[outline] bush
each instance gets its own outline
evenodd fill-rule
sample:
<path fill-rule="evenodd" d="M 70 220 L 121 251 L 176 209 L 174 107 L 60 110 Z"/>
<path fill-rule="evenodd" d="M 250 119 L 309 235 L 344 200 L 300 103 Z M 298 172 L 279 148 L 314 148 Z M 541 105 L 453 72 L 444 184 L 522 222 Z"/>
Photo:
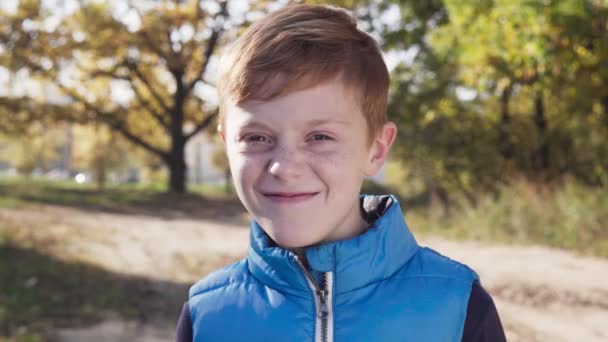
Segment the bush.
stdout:
<path fill-rule="evenodd" d="M 480 197 L 475 206 L 465 201 L 458 201 L 456 210 L 451 210 L 447 215 L 440 215 L 431 209 L 419 210 L 412 210 L 407 216 L 413 228 L 422 232 L 436 233 L 456 238 L 501 241 L 513 243 L 531 243 L 575 250 L 608 258 L 608 190 L 604 187 L 589 187 L 570 181 L 565 182 L 559 186 L 540 186 L 524 181 L 516 181 L 500 188 L 498 195 L 487 194 Z"/>

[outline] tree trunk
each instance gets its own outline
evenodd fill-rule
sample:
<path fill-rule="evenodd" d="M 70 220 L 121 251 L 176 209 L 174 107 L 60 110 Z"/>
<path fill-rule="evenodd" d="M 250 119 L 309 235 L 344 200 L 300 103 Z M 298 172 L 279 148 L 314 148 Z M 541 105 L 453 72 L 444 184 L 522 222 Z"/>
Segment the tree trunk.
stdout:
<path fill-rule="evenodd" d="M 104 163 L 103 157 L 101 157 L 96 161 L 95 170 L 96 168 L 95 174 L 95 178 L 97 189 L 97 191 L 102 191 L 104 190 L 107 178 L 106 171 L 106 166 Z"/>
<path fill-rule="evenodd" d="M 180 112 L 180 110 L 177 110 L 178 114 L 174 113 L 174 116 L 171 129 L 171 148 L 167 163 L 168 164 L 170 173 L 169 178 L 169 186 L 168 188 L 170 192 L 179 193 L 186 193 L 186 171 L 187 167 L 185 161 L 185 146 L 186 140 L 183 134 L 182 128 L 183 116 Z"/>
<path fill-rule="evenodd" d="M 501 96 L 501 118 L 499 128 L 499 149 L 502 156 L 506 159 L 512 159 L 513 153 L 513 147 L 511 143 L 510 135 L 509 131 L 511 119 L 509 108 L 509 104 L 512 91 L 511 84 L 503 89 Z"/>
<path fill-rule="evenodd" d="M 536 158 L 537 164 L 540 170 L 544 171 L 548 170 L 550 162 L 549 147 L 547 139 L 547 122 L 545 114 L 544 104 L 542 96 L 542 91 L 538 91 L 535 96 L 534 103 L 534 122 L 536 126 L 538 132 L 539 140 L 539 144 L 538 149 L 536 153 Z"/>
<path fill-rule="evenodd" d="M 183 71 L 174 70 L 172 73 L 176 82 L 176 90 L 173 97 L 174 101 L 171 113 L 171 123 L 170 127 L 171 139 L 171 149 L 169 157 L 169 168 L 170 172 L 169 183 L 169 191 L 176 193 L 186 193 L 186 175 L 185 150 L 186 138 L 183 131 L 184 115 L 184 109 L 186 94 L 187 96 L 183 81 Z"/>
<path fill-rule="evenodd" d="M 169 178 L 169 191 L 176 193 L 186 193 L 186 173 L 187 167 L 184 158 L 184 147 L 182 143 L 181 147 L 176 144 L 173 144 L 171 153 L 168 163 L 170 173 Z"/>

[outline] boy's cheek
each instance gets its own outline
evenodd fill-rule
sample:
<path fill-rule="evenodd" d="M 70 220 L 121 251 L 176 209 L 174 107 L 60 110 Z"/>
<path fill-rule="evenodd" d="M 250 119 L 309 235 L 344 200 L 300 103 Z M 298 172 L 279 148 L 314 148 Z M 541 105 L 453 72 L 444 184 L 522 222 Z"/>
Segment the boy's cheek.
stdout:
<path fill-rule="evenodd" d="M 228 161 L 231 168 L 241 168 L 245 165 L 252 163 L 253 159 L 246 154 L 236 148 L 238 147 L 230 143 L 227 150 Z"/>
<path fill-rule="evenodd" d="M 253 181 L 263 172 L 263 163 L 254 159 L 248 158 L 237 157 L 229 160 L 229 165 L 235 182 L 242 183 L 251 186 Z"/>
<path fill-rule="evenodd" d="M 242 153 L 235 153 L 229 160 L 230 166 L 239 169 L 239 170 L 244 169 L 258 169 L 262 167 L 265 161 L 253 155 L 246 154 Z"/>

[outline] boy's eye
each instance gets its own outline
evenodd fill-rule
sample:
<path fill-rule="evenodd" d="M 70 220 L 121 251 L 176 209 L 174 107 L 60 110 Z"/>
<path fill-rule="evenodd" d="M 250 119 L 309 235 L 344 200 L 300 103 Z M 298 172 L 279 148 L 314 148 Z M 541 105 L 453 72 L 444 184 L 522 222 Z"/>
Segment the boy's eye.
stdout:
<path fill-rule="evenodd" d="M 322 141 L 329 140 L 333 140 L 333 138 L 328 135 L 319 133 L 320 134 L 314 134 L 310 136 L 309 140 L 316 141 Z"/>
<path fill-rule="evenodd" d="M 245 136 L 241 138 L 241 142 L 242 141 L 249 143 L 259 143 L 263 144 L 268 143 L 272 143 L 272 140 L 268 137 L 263 135 L 255 134 L 251 134 Z"/>

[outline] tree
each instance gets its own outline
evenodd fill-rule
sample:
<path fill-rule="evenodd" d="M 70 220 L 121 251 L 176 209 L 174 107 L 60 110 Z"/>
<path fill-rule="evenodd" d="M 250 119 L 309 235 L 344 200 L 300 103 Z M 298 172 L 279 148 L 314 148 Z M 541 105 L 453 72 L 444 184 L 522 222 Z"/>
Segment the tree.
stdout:
<path fill-rule="evenodd" d="M 120 2 L 112 6 L 105 2 L 85 1 L 76 9 L 70 12 L 56 3 L 33 0 L 22 0 L 14 13 L 2 13 L 0 21 L 0 65 L 11 72 L 26 72 L 30 77 L 55 88 L 60 97 L 41 103 L 31 95 L 16 99 L 4 96 L 0 102 L 2 122 L 12 122 L 16 112 L 42 118 L 48 106 L 61 107 L 57 118 L 80 123 L 95 122 L 102 123 L 128 140 L 161 158 L 169 169 L 169 190 L 184 193 L 186 165 L 184 159 L 184 147 L 188 140 L 213 122 L 217 112 L 216 104 L 200 95 L 206 90 L 214 89 L 208 73 L 214 54 L 222 43 L 222 37 L 233 28 L 245 24 L 245 19 L 230 20 L 227 1 L 159 1 L 150 6 L 136 1 Z"/>
<path fill-rule="evenodd" d="M 19 135 L 14 134 L 6 135 L 4 134 L 0 135 L 1 140 L 6 147 L 0 152 L 0 158 L 11 161 L 19 174 L 29 177 L 35 172 L 45 173 L 63 165 L 59 165 L 64 162 L 63 155 L 66 138 L 66 125 L 62 124 L 41 122 L 36 122 L 19 130 Z"/>
<path fill-rule="evenodd" d="M 96 124 L 86 126 L 78 125 L 70 127 L 73 138 L 77 143 L 72 145 L 72 161 L 70 167 L 73 170 L 90 170 L 94 180 L 99 190 L 103 190 L 111 173 L 124 173 L 137 157 L 129 148 L 124 138 L 104 125 Z"/>
<path fill-rule="evenodd" d="M 607 35 L 608 4 L 601 1 L 492 1 L 466 2 L 449 0 L 421 2 L 403 0 L 395 2 L 382 1 L 374 2 L 398 7 L 402 23 L 394 27 L 390 25 L 380 26 L 384 51 L 407 55 L 393 71 L 389 109 L 389 117 L 398 123 L 399 131 L 393 155 L 400 159 L 409 178 L 405 183 L 410 192 L 424 190 L 432 197 L 445 201 L 447 194 L 463 194 L 473 201 L 475 190 L 497 190 L 500 183 L 521 175 L 540 181 L 554 181 L 571 174 L 585 183 L 598 184 L 606 181 L 608 172 L 608 146 L 605 142 L 608 135 L 605 123 L 608 62 Z"/>
<path fill-rule="evenodd" d="M 595 1 L 558 0 L 539 2 L 521 0 L 501 1 L 470 3 L 456 1 L 445 1 L 449 22 L 433 32 L 431 39 L 438 53 L 451 59 L 458 67 L 458 80 L 464 85 L 475 89 L 487 99 L 481 103 L 487 107 L 498 99 L 500 106 L 500 117 L 498 121 L 499 149 L 504 159 L 513 160 L 515 168 L 531 176 L 546 180 L 561 176 L 569 169 L 586 181 L 591 178 L 576 171 L 584 161 L 576 157 L 582 152 L 577 145 L 589 137 L 573 127 L 584 125 L 589 130 L 599 130 L 584 123 L 596 104 L 599 108 L 605 95 L 605 74 L 606 48 L 606 32 L 607 4 Z M 522 128 L 528 125 L 526 118 L 532 125 L 534 132 Z M 519 108 L 519 115 L 513 116 L 512 107 Z"/>

